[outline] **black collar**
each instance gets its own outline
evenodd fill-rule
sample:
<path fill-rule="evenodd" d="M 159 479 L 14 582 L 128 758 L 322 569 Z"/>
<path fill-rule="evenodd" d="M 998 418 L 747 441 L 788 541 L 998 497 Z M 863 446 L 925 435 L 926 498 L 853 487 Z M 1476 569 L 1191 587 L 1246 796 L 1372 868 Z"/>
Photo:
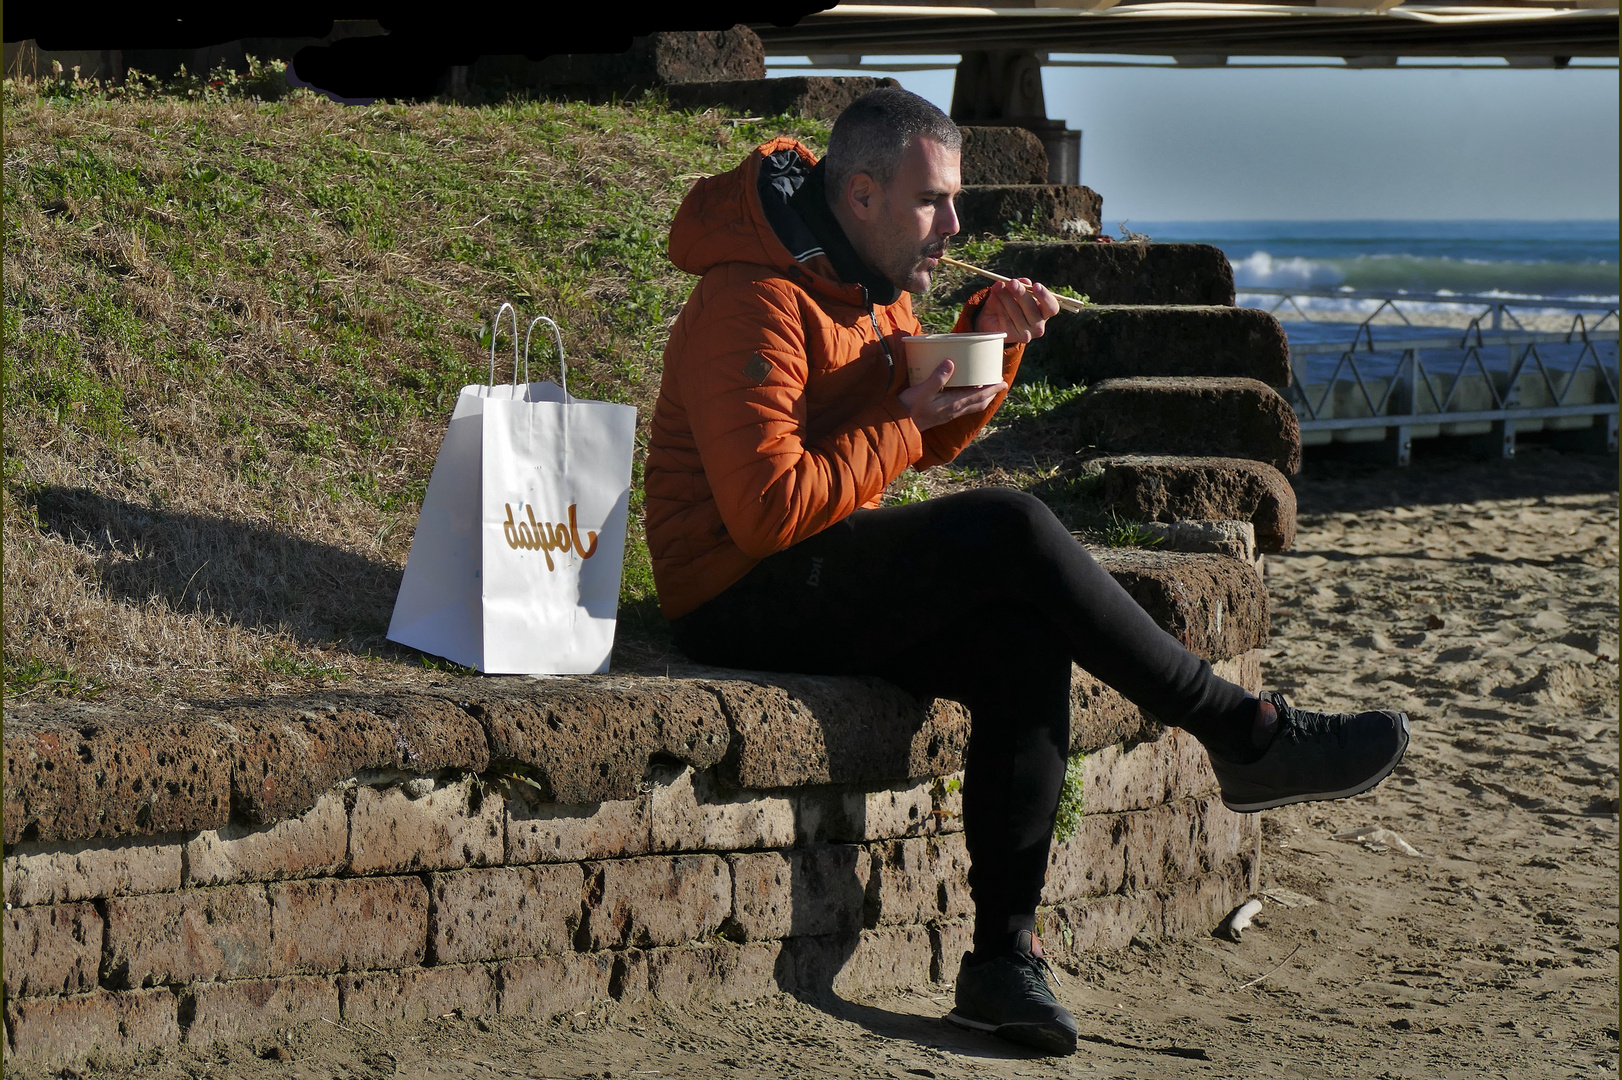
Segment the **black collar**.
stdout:
<path fill-rule="evenodd" d="M 825 192 L 826 161 L 819 161 L 789 202 L 818 240 L 840 278 L 845 282 L 862 286 L 869 303 L 887 306 L 899 300 L 901 290 L 880 273 L 870 267 L 855 250 L 828 204 Z"/>

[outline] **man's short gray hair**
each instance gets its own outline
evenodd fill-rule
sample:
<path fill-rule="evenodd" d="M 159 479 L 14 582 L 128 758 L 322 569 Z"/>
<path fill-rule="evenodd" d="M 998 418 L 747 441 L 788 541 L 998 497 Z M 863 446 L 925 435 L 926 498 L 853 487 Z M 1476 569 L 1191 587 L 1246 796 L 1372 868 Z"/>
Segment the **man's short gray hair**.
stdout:
<path fill-rule="evenodd" d="M 841 199 L 852 176 L 865 172 L 882 186 L 890 183 L 908 146 L 920 136 L 934 139 L 950 150 L 961 151 L 961 133 L 954 121 L 926 99 L 898 87 L 884 87 L 866 93 L 841 112 L 831 132 L 826 157 L 826 189 L 829 202 L 835 204 Z"/>

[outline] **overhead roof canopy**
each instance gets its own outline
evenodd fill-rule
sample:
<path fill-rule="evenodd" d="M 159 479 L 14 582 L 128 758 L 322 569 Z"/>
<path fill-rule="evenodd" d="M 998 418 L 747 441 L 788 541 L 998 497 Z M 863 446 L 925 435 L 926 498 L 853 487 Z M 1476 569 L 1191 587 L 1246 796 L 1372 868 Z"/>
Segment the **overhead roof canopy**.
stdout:
<path fill-rule="evenodd" d="M 1502 0 L 1488 5 L 1445 0 L 1411 3 L 1389 0 L 1319 0 L 1315 3 L 1161 0 L 1070 0 L 988 7 L 965 2 L 843 3 L 786 27 L 753 23 L 770 55 L 833 56 L 853 60 L 863 55 L 906 56 L 990 50 L 1031 50 L 1066 53 L 1182 56 L 1217 62 L 1228 56 L 1343 57 L 1496 57 L 1527 58 L 1616 57 L 1618 53 L 1618 6 L 1615 0 Z"/>

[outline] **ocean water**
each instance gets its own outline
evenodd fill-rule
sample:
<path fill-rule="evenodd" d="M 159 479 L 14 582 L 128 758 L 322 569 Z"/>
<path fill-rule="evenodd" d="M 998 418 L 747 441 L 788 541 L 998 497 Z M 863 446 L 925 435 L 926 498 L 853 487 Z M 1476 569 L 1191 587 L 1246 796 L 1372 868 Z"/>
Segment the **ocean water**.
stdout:
<path fill-rule="evenodd" d="M 1220 247 L 1233 265 L 1237 286 L 1331 288 L 1386 291 L 1471 293 L 1517 297 L 1549 297 L 1617 300 L 1619 222 L 1399 221 L 1131 222 L 1127 226 L 1156 240 L 1208 243 Z"/>
<path fill-rule="evenodd" d="M 1126 226 L 1157 241 L 1210 243 L 1222 249 L 1234 267 L 1238 305 L 1274 309 L 1278 298 L 1246 292 L 1246 287 L 1373 291 L 1401 298 L 1404 293 L 1470 294 L 1517 301 L 1516 314 L 1556 314 L 1560 299 L 1618 303 L 1619 234 L 1618 221 L 1309 221 L 1161 222 L 1133 220 Z M 1344 316 L 1372 312 L 1379 301 L 1331 297 L 1298 298 L 1297 304 L 1311 316 L 1339 315 L 1339 320 L 1305 321 L 1287 307 L 1276 310 L 1292 345 L 1351 341 L 1357 324 Z M 1476 314 L 1482 307 L 1410 300 L 1401 306 L 1410 316 Z M 1381 329 L 1389 338 L 1458 337 L 1459 331 L 1424 327 Z M 1549 349 L 1547 363 L 1575 362 L 1580 350 Z M 1303 367 L 1315 370 L 1334 359 L 1313 357 Z M 1606 347 L 1607 365 L 1614 367 L 1615 345 Z M 1602 313 L 1586 314 L 1589 326 Z M 1616 330 L 1614 318 L 1603 328 Z"/>

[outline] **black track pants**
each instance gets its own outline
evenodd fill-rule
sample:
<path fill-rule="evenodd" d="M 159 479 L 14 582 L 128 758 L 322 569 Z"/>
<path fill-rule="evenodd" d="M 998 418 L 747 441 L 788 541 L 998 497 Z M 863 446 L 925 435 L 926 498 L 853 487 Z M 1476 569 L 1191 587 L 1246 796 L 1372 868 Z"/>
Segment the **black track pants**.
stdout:
<path fill-rule="evenodd" d="M 904 506 L 862 511 L 763 562 L 725 592 L 671 624 L 682 651 L 701 663 L 783 672 L 880 675 L 918 695 L 958 700 L 971 711 L 972 728 L 965 766 L 964 819 L 979 942 L 1037 909 L 1068 751 L 1071 661 L 1079 665 L 1164 722 L 1188 728 L 1203 739 L 1249 721 L 1252 711 L 1246 691 L 1215 676 L 1208 665 L 1163 631 L 1088 554 L 1038 498 L 1008 488 L 987 488 Z"/>

